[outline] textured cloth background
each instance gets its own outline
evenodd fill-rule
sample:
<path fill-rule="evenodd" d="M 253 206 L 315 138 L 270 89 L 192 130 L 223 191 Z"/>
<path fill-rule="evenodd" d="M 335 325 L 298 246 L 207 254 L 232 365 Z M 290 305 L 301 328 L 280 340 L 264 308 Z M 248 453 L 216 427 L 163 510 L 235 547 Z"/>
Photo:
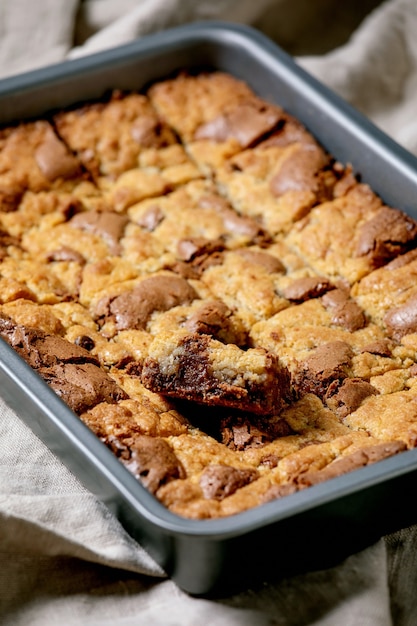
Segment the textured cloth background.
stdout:
<path fill-rule="evenodd" d="M 0 625 L 5 626 L 47 626 L 52 625 L 114 626 L 184 626 L 209 623 L 213 626 L 279 625 L 410 626 L 417 624 L 417 534 L 414 527 L 394 534 L 330 570 L 305 574 L 273 584 L 260 582 L 258 587 L 221 600 L 192 599 L 176 587 L 136 542 L 130 538 L 106 507 L 87 491 L 0 399 Z M 406 147 L 417 154 L 417 5 L 416 0 L 391 0 L 382 4 L 375 0 L 359 0 L 346 3 L 330 0 L 195 0 L 0 0 L 0 77 L 111 47 L 164 28 L 191 21 L 214 18 L 255 24 L 297 56 L 301 64 L 352 103 Z"/>

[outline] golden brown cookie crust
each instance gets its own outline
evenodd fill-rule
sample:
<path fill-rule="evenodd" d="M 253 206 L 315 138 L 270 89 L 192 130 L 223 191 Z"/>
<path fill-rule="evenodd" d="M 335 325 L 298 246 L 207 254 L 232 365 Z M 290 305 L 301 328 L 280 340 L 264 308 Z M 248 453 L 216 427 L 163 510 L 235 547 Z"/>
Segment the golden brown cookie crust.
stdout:
<path fill-rule="evenodd" d="M 106 99 L 56 113 L 53 118 L 7 126 L 0 130 L 0 334 L 38 373 L 133 474 L 172 512 L 198 520 L 233 515 L 417 446 L 417 223 L 396 208 L 387 207 L 367 185 L 359 183 L 350 165 L 342 165 L 324 151 L 307 129 L 279 106 L 262 100 L 244 83 L 222 72 L 185 74 L 153 84 L 145 93 L 113 93 Z"/>

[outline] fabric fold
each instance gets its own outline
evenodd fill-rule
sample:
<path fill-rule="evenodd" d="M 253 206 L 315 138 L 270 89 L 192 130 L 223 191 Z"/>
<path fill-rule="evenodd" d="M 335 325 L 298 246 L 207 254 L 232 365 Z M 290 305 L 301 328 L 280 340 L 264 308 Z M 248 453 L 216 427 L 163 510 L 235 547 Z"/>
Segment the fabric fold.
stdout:
<path fill-rule="evenodd" d="M 415 30 L 417 26 L 417 5 L 411 0 L 393 0 L 384 4 L 367 17 L 360 27 L 352 36 L 347 44 L 321 57 L 304 57 L 299 59 L 299 63 L 308 71 L 335 91 L 363 113 L 393 138 L 413 153 L 417 154 L 417 123 L 415 119 L 415 111 L 417 107 L 417 47 L 415 43 Z"/>

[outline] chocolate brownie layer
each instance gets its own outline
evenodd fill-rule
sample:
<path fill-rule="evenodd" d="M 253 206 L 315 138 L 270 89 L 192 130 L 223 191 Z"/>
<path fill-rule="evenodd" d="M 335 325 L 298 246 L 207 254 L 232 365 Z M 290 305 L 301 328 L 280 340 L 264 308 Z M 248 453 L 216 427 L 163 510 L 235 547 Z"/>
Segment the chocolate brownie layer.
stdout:
<path fill-rule="evenodd" d="M 150 345 L 148 357 L 144 361 L 141 377 L 143 383 L 152 391 L 209 405 L 230 407 L 259 414 L 277 414 L 290 395 L 289 375 L 285 367 L 281 365 L 277 357 L 260 348 L 244 351 L 232 344 L 225 345 L 205 334 L 190 333 L 186 332 L 177 335 L 167 334 L 158 336 Z"/>

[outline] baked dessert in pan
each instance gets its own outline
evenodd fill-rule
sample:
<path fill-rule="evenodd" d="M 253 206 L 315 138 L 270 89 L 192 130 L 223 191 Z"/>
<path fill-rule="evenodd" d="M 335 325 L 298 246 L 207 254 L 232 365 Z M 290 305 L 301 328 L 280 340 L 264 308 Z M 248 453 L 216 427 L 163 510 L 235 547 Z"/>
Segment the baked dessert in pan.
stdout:
<path fill-rule="evenodd" d="M 405 213 L 387 205 L 354 174 L 350 165 L 337 162 L 296 119 L 276 105 L 260 99 L 246 84 L 222 72 L 177 75 L 152 85 L 145 93 L 120 93 L 39 119 L 0 129 L 0 334 L 39 374 L 138 479 L 171 511 L 187 518 L 204 519 L 235 514 L 416 446 L 417 426 L 417 223 Z"/>

